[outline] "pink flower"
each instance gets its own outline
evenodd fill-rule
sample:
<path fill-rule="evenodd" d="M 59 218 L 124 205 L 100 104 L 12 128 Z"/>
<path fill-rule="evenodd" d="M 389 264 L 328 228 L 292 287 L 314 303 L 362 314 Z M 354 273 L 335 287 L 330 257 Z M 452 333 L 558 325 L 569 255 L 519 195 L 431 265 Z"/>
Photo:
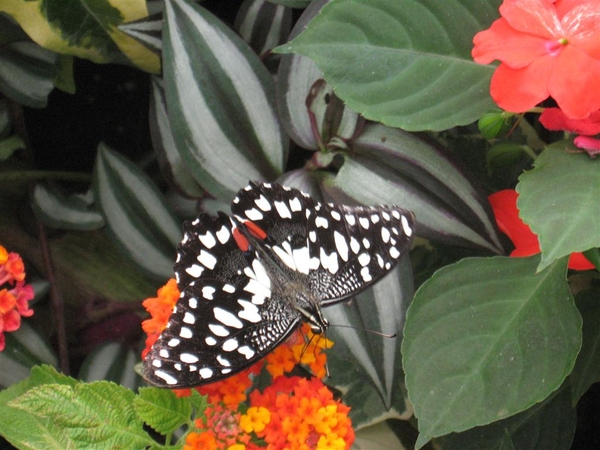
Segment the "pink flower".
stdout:
<path fill-rule="evenodd" d="M 600 78 L 600 0 L 505 0 L 500 9 L 502 17 L 494 22 L 490 28 L 477 34 L 474 39 L 473 59 L 478 63 L 487 64 L 498 59 L 502 62 L 493 75 L 490 88 L 492 97 L 501 108 L 513 112 L 524 112 L 551 96 L 566 115 L 573 119 L 585 118 L 600 109 L 600 90 L 597 83 Z"/>

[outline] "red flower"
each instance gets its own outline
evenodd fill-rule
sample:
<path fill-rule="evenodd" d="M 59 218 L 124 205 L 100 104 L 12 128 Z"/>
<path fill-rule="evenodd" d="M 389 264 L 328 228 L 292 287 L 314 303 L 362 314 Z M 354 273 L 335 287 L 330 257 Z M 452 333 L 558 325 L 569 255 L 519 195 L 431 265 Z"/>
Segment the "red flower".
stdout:
<path fill-rule="evenodd" d="M 24 281 L 25 277 L 25 270 L 23 262 L 20 256 L 16 253 L 9 253 L 4 247 L 0 246 L 0 351 L 3 351 L 5 347 L 5 339 L 4 332 L 10 332 L 15 331 L 20 327 L 21 321 L 21 317 L 28 317 L 33 314 L 33 310 L 29 309 L 28 302 L 34 298 L 34 291 L 32 285 L 25 285 Z"/>
<path fill-rule="evenodd" d="M 500 9 L 502 17 L 494 22 L 490 28 L 477 34 L 474 39 L 473 59 L 479 63 L 486 64 L 499 59 L 501 64 L 493 75 L 490 88 L 492 97 L 501 108 L 513 112 L 524 112 L 551 96 L 568 117 L 576 119 L 584 118 L 600 109 L 600 90 L 597 83 L 600 78 L 600 2 L 596 0 L 505 0 Z"/>
<path fill-rule="evenodd" d="M 546 129 L 553 130 L 562 130 L 583 135 L 575 138 L 574 142 L 576 146 L 583 149 L 593 158 L 600 153 L 600 140 L 590 136 L 600 133 L 600 111 L 596 111 L 584 119 L 571 119 L 564 114 L 559 108 L 546 108 L 542 113 L 539 120 Z"/>
<path fill-rule="evenodd" d="M 510 254 L 511 257 L 522 257 L 529 256 L 540 253 L 538 238 L 524 222 L 520 219 L 517 204 L 518 193 L 514 190 L 503 190 L 490 195 L 488 198 L 500 231 L 507 235 L 516 247 Z M 593 264 L 588 261 L 581 253 L 574 253 L 570 255 L 569 264 L 569 268 L 576 270 L 588 270 L 594 268 Z"/>

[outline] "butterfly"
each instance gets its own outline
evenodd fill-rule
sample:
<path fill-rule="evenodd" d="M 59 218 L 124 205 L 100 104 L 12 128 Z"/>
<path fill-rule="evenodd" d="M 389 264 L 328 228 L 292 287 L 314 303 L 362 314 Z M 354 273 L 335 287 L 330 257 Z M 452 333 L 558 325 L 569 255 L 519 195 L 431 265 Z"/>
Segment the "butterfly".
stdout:
<path fill-rule="evenodd" d="M 270 352 L 304 322 L 310 325 L 314 333 L 323 333 L 329 324 L 322 312 L 322 308 L 345 300 L 370 286 L 389 272 L 408 249 L 414 234 L 415 220 L 413 213 L 394 206 L 351 206 L 320 203 L 302 191 L 273 183 L 252 183 L 238 192 L 231 205 L 232 216 L 220 212 L 216 217 L 203 213 L 195 220 L 184 223 L 184 236 L 178 248 L 174 270 L 181 294 L 165 328 L 145 358 L 143 372 L 145 379 L 152 385 L 170 388 L 192 387 L 213 382 L 230 376 L 250 366 Z"/>

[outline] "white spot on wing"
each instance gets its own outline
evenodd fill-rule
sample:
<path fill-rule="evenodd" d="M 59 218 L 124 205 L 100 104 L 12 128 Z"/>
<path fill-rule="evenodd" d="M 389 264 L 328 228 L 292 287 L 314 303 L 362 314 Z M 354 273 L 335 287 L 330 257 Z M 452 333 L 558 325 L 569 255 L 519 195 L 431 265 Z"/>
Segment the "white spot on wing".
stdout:
<path fill-rule="evenodd" d="M 205 343 L 210 346 L 214 346 L 217 342 L 215 338 L 211 336 L 209 336 L 205 338 Z"/>
<path fill-rule="evenodd" d="M 219 307 L 213 308 L 213 313 L 216 319 L 220 322 L 226 326 L 235 328 L 240 329 L 243 327 L 243 323 L 232 313 L 224 309 Z"/>
<path fill-rule="evenodd" d="M 390 238 L 390 234 L 389 230 L 385 227 L 382 227 L 381 230 L 381 236 L 384 243 L 388 243 Z"/>
<path fill-rule="evenodd" d="M 184 315 L 183 322 L 187 324 L 193 325 L 195 323 L 196 319 L 194 315 L 188 312 L 187 311 Z"/>
<path fill-rule="evenodd" d="M 328 221 L 326 218 L 319 216 L 315 218 L 315 223 L 316 227 L 328 228 Z"/>
<path fill-rule="evenodd" d="M 185 269 L 185 272 L 192 277 L 196 278 L 200 277 L 203 271 L 204 271 L 204 267 L 201 266 L 197 264 L 193 264 Z"/>
<path fill-rule="evenodd" d="M 213 324 L 209 324 L 209 328 L 215 335 L 220 337 L 224 337 L 229 335 L 229 331 L 224 327 L 221 325 Z"/>
<path fill-rule="evenodd" d="M 282 219 L 290 219 L 292 218 L 291 213 L 287 206 L 284 202 L 280 201 L 275 201 L 274 204 L 277 211 L 279 215 Z"/>
<path fill-rule="evenodd" d="M 263 211 L 269 211 L 272 209 L 271 204 L 263 194 L 261 194 L 259 198 L 255 200 L 255 204 Z"/>
<path fill-rule="evenodd" d="M 180 329 L 179 336 L 183 338 L 188 339 L 192 338 L 193 334 L 190 328 L 184 327 L 183 327 Z"/>
<path fill-rule="evenodd" d="M 192 364 L 197 362 L 198 361 L 198 357 L 189 353 L 182 353 L 180 356 L 180 360 L 185 363 Z"/>
<path fill-rule="evenodd" d="M 171 375 L 161 370 L 157 370 L 153 372 L 155 376 L 162 379 L 169 385 L 173 385 L 177 384 L 177 379 Z"/>
<path fill-rule="evenodd" d="M 336 230 L 335 232 L 334 230 L 334 239 L 336 247 L 337 250 L 340 256 L 343 261 L 348 261 L 348 245 L 346 239 L 341 233 Z"/>
<path fill-rule="evenodd" d="M 253 323 L 257 323 L 261 321 L 262 317 L 260 316 L 258 307 L 254 304 L 245 300 L 239 299 L 237 301 L 244 309 L 238 313 L 238 316 L 243 319 Z"/>
<path fill-rule="evenodd" d="M 351 214 L 347 214 L 346 216 L 345 214 L 345 219 L 347 223 L 351 226 L 354 226 L 356 223 L 355 216 Z"/>
<path fill-rule="evenodd" d="M 217 259 L 210 253 L 202 249 L 197 257 L 197 260 L 203 265 L 207 268 L 211 270 L 214 269 Z"/>
<path fill-rule="evenodd" d="M 204 286 L 202 289 L 202 293 L 204 298 L 208 300 L 212 300 L 213 299 L 213 295 L 216 290 L 214 287 L 210 286 Z"/>
<path fill-rule="evenodd" d="M 401 220 L 403 229 L 406 235 L 409 237 L 411 236 L 413 231 L 408 222 L 408 221 L 405 216 L 402 216 Z"/>
<path fill-rule="evenodd" d="M 308 274 L 310 269 L 310 259 L 309 250 L 307 246 L 305 246 L 298 249 L 294 249 L 292 252 L 296 267 L 296 270 L 301 273 Z"/>
<path fill-rule="evenodd" d="M 337 255 L 335 251 L 328 255 L 325 252 L 322 247 L 320 250 L 320 257 L 321 265 L 331 273 L 333 274 L 337 273 L 339 267 Z"/>
<path fill-rule="evenodd" d="M 199 374 L 203 379 L 207 379 L 212 377 L 213 375 L 213 371 L 209 368 L 203 368 L 199 370 Z"/>
<path fill-rule="evenodd" d="M 237 339 L 233 338 L 230 338 L 223 343 L 222 348 L 225 352 L 230 352 L 238 348 L 238 343 Z"/>
<path fill-rule="evenodd" d="M 221 355 L 217 355 L 216 359 L 221 365 L 226 367 L 230 367 L 231 365 L 230 361 L 225 358 Z"/>
<path fill-rule="evenodd" d="M 358 253 L 360 249 L 360 245 L 359 243 L 353 235 L 350 240 L 350 248 L 352 249 L 353 253 L 357 254 Z"/>
<path fill-rule="evenodd" d="M 172 338 L 168 341 L 167 345 L 170 347 L 175 347 L 179 345 L 180 344 L 180 340 L 176 338 Z"/>
<path fill-rule="evenodd" d="M 367 253 L 363 253 L 359 255 L 358 260 L 361 266 L 365 267 L 366 266 L 369 264 L 371 260 L 371 256 Z"/>
<path fill-rule="evenodd" d="M 389 252 L 391 257 L 395 259 L 397 259 L 400 255 L 399 251 L 394 247 L 391 247 Z"/>
<path fill-rule="evenodd" d="M 251 209 L 247 210 L 246 209 L 245 214 L 247 218 L 253 221 L 261 220 L 265 216 L 263 216 L 262 212 L 255 208 Z"/>
<path fill-rule="evenodd" d="M 363 267 L 360 272 L 361 275 L 364 281 L 368 283 L 369 282 L 372 280 L 372 276 L 371 275 L 368 267 Z"/>
<path fill-rule="evenodd" d="M 216 232 L 216 234 L 217 238 L 221 244 L 222 244 L 226 243 L 229 239 L 231 235 L 231 234 L 228 228 L 224 225 L 223 225 L 220 230 Z"/>
<path fill-rule="evenodd" d="M 302 205 L 299 199 L 298 198 L 294 198 L 290 200 L 289 201 L 290 207 L 292 212 L 297 212 L 302 210 Z"/>
<path fill-rule="evenodd" d="M 238 352 L 246 357 L 246 359 L 250 359 L 254 356 L 255 352 L 249 347 L 244 345 L 244 346 L 238 348 Z"/>
<path fill-rule="evenodd" d="M 359 217 L 359 223 L 363 229 L 369 229 L 370 222 L 369 221 L 366 217 Z"/>
<path fill-rule="evenodd" d="M 209 249 L 215 246 L 216 245 L 216 241 L 214 236 L 210 231 L 203 235 L 198 235 L 198 237 L 202 244 Z"/>

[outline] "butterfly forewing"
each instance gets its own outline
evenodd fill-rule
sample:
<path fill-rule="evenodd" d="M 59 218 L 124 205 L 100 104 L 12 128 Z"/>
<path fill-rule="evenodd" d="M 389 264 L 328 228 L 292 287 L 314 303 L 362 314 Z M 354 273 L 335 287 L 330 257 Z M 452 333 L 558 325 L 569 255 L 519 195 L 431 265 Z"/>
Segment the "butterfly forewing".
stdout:
<path fill-rule="evenodd" d="M 414 220 L 414 215 L 410 212 L 397 207 L 378 206 L 370 207 L 322 204 L 298 190 L 273 184 L 252 184 L 238 193 L 232 205 L 232 211 L 238 218 L 252 221 L 266 231 L 268 238 L 265 244 L 280 261 L 284 268 L 307 275 L 311 291 L 316 294 L 322 305 L 332 304 L 357 293 L 375 282 L 391 270 L 402 254 L 406 253 L 412 239 Z"/>
<path fill-rule="evenodd" d="M 164 387 L 191 387 L 224 378 L 242 370 L 267 354 L 298 327 L 302 320 L 309 321 L 316 331 L 323 331 L 327 324 L 320 311 L 320 307 L 340 301 L 357 293 L 387 274 L 409 247 L 413 232 L 414 216 L 409 212 L 396 207 L 355 207 L 320 203 L 301 191 L 275 184 L 252 184 L 239 191 L 232 204 L 233 219 L 221 212 L 217 218 L 202 214 L 195 221 L 184 224 L 184 237 L 179 247 L 175 270 L 181 296 L 164 330 L 144 360 L 144 376 L 152 384 Z"/>

